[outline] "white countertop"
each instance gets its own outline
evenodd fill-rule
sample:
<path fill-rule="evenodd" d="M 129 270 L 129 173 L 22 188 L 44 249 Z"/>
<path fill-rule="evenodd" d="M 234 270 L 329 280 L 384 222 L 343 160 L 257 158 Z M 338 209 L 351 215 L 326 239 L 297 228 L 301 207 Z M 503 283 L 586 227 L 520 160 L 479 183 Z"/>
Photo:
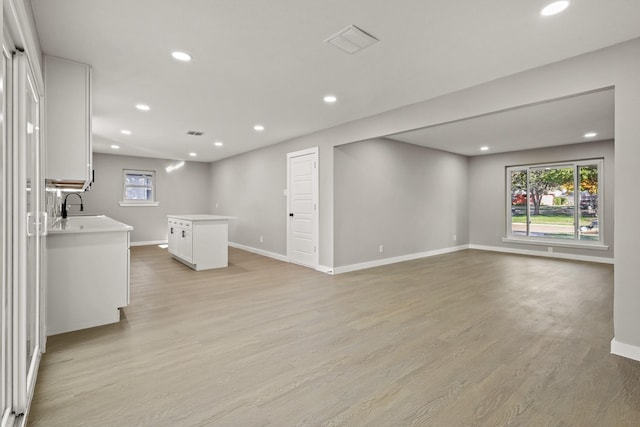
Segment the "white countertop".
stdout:
<path fill-rule="evenodd" d="M 235 217 L 227 216 L 216 215 L 202 214 L 179 214 L 177 215 L 166 215 L 170 218 L 173 218 L 194 221 L 224 221 L 236 218 Z"/>
<path fill-rule="evenodd" d="M 55 220 L 48 226 L 48 234 L 61 234 L 84 233 L 129 231 L 134 230 L 132 226 L 122 223 L 104 215 L 96 215 L 94 216 L 71 216 L 65 219 L 59 218 Z"/>

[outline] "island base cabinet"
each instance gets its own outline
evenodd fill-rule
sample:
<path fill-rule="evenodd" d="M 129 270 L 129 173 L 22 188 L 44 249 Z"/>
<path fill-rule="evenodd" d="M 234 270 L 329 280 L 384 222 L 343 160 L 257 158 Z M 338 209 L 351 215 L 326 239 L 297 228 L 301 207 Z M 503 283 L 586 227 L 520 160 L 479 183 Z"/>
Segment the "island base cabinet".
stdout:
<path fill-rule="evenodd" d="M 175 259 L 198 271 L 202 270 L 228 267 L 228 220 L 191 220 L 169 217 L 168 222 L 169 227 L 168 240 L 168 249 Z"/>
<path fill-rule="evenodd" d="M 106 324 L 119 322 L 120 318 L 119 308 L 128 306 L 129 300 L 129 232 L 103 232 L 105 233 L 50 234 L 47 241 L 47 336 Z"/>

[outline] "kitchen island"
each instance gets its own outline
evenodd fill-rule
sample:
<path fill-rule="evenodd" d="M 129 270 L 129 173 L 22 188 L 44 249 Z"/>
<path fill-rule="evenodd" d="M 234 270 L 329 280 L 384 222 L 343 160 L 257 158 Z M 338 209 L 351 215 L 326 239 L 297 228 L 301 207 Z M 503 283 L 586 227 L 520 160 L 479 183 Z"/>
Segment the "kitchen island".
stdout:
<path fill-rule="evenodd" d="M 120 320 L 119 308 L 129 305 L 129 244 L 132 227 L 103 215 L 70 217 L 65 219 L 58 218 L 49 225 L 46 249 L 47 273 L 47 336 L 116 322 Z"/>
<path fill-rule="evenodd" d="M 235 217 L 203 214 L 184 214 L 180 215 L 168 215 L 168 251 L 177 260 L 197 271 L 201 270 L 228 267 L 228 221 Z"/>

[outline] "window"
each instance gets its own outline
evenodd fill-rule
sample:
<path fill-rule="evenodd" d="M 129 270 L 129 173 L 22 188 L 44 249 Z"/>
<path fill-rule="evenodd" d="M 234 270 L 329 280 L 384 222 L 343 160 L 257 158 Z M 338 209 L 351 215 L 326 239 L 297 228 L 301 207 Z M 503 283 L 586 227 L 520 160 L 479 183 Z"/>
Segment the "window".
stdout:
<path fill-rule="evenodd" d="M 541 242 L 548 244 L 554 242 L 561 244 L 596 245 L 602 243 L 602 234 L 599 226 L 602 220 L 602 159 L 595 159 L 557 164 L 553 164 L 507 167 L 507 241 L 523 240 L 528 243 Z"/>
<path fill-rule="evenodd" d="M 155 171 L 133 170 L 123 169 L 123 199 L 120 203 L 121 206 L 156 206 L 159 204 L 155 199 L 156 195 L 155 190 Z"/>

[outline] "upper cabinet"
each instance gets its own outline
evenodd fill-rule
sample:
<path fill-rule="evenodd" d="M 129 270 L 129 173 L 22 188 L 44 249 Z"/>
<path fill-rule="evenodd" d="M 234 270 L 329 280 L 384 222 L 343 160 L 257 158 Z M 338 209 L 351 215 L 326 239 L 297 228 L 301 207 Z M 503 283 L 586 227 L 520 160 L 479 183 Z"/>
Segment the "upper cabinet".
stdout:
<path fill-rule="evenodd" d="M 44 61 L 45 91 L 46 179 L 60 187 L 84 189 L 90 184 L 92 175 L 91 82 L 91 69 L 89 65 L 55 57 L 45 56 Z"/>

